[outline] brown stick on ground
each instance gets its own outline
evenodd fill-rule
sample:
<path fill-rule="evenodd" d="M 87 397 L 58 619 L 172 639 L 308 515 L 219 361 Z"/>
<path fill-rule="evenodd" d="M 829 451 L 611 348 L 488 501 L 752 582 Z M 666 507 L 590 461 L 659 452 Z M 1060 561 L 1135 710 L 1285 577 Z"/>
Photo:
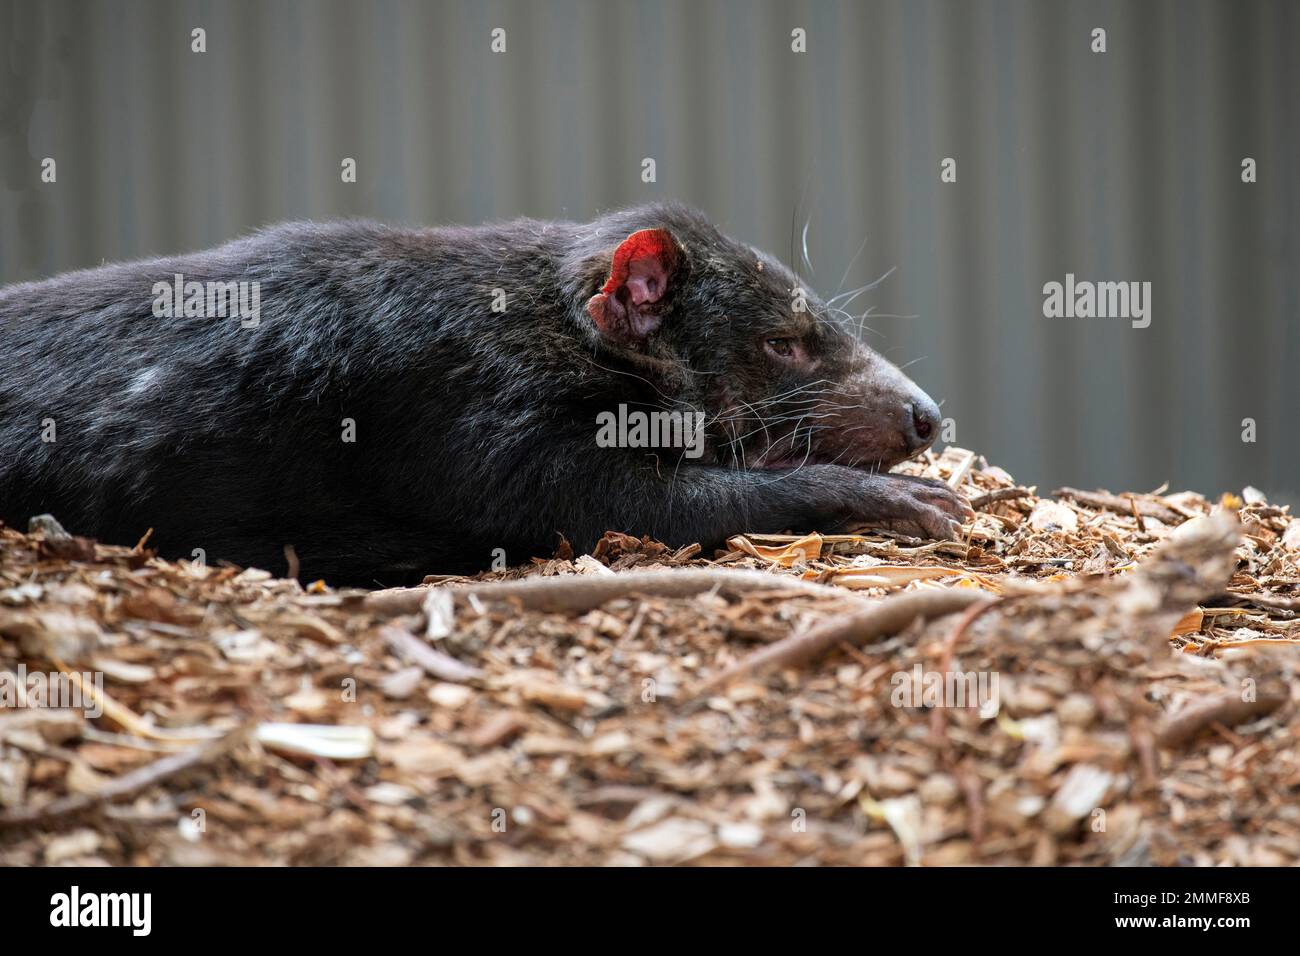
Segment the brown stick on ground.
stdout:
<path fill-rule="evenodd" d="M 1267 595 L 1228 590 L 1222 592 L 1226 597 L 1247 602 L 1268 610 L 1285 611 L 1300 611 L 1300 599 L 1280 597 L 1274 597 Z"/>
<path fill-rule="evenodd" d="M 1091 508 L 1111 511 L 1121 514 L 1130 514 L 1135 510 L 1142 515 L 1155 518 L 1167 524 L 1176 525 L 1186 520 L 1186 516 L 1171 508 L 1160 503 L 1131 497 L 1125 498 L 1103 491 L 1085 491 L 1067 487 L 1055 490 L 1052 494 L 1057 498 L 1065 497 Z"/>
<path fill-rule="evenodd" d="M 955 491 L 959 488 L 968 476 L 976 458 L 976 453 L 972 451 L 967 453 L 965 457 L 952 471 L 947 481 L 948 486 Z"/>
<path fill-rule="evenodd" d="M 687 597 L 717 588 L 721 593 L 738 594 L 761 590 L 796 591 L 810 596 L 862 602 L 863 598 L 844 589 L 800 580 L 792 576 L 737 569 L 704 568 L 657 571 L 628 572 L 601 576 L 572 575 L 460 586 L 449 589 L 459 603 L 467 601 L 471 595 L 483 600 L 517 601 L 522 609 L 530 610 L 578 613 L 593 609 L 611 600 L 634 594 L 673 598 Z M 386 616 L 419 612 L 429 587 L 383 589 L 367 595 L 364 604 L 366 611 Z"/>
<path fill-rule="evenodd" d="M 1214 723 L 1218 723 L 1231 727 L 1268 714 L 1280 707 L 1287 699 L 1287 694 L 1273 692 L 1261 692 L 1254 701 L 1243 701 L 1238 693 L 1230 693 L 1214 697 L 1204 703 L 1186 707 L 1166 719 L 1157 733 L 1157 743 L 1162 747 L 1173 748 L 1188 742 L 1202 730 Z"/>
<path fill-rule="evenodd" d="M 399 627 L 389 624 L 380 628 L 380 634 L 392 650 L 400 657 L 419 667 L 432 676 L 447 682 L 462 683 L 482 677 L 484 672 L 434 648 L 421 639 Z"/>
<path fill-rule="evenodd" d="M 1127 495 L 1126 497 L 1129 503 L 1131 512 L 1135 520 L 1139 532 L 1146 533 L 1147 530 L 1140 511 L 1138 507 L 1137 499 L 1132 495 Z"/>
<path fill-rule="evenodd" d="M 969 500 L 970 505 L 974 510 L 979 510 L 991 504 L 1002 501 L 1013 500 L 1032 496 L 1033 493 L 1028 488 L 1018 487 L 997 489 L 974 497 Z"/>
<path fill-rule="evenodd" d="M 939 673 L 946 674 L 951 672 L 956 647 L 974 621 L 991 608 L 1004 605 L 1022 596 L 1013 594 L 972 605 L 966 609 L 941 647 L 940 662 L 938 668 Z M 947 715 L 948 707 L 938 707 L 933 709 L 931 717 L 931 732 L 936 741 L 946 742 Z"/>
<path fill-rule="evenodd" d="M 221 737 L 185 751 L 167 756 L 114 779 L 92 793 L 81 793 L 57 799 L 41 806 L 13 808 L 0 814 L 0 827 L 46 823 L 90 809 L 95 806 L 128 797 L 190 769 L 213 762 L 247 739 L 255 727 L 255 723 L 249 723 Z"/>
<path fill-rule="evenodd" d="M 889 596 L 869 606 L 786 638 L 747 656 L 704 683 L 691 696 L 696 698 L 714 691 L 738 677 L 776 666 L 789 666 L 805 662 L 827 651 L 842 641 L 855 645 L 901 630 L 917 618 L 928 619 L 954 613 L 989 600 L 982 592 L 964 589 L 928 589 Z"/>

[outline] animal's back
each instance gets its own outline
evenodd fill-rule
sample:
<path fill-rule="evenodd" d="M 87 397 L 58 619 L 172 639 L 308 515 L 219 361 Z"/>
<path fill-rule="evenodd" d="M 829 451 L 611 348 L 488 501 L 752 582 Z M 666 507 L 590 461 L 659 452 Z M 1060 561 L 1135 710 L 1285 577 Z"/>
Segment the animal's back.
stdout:
<path fill-rule="evenodd" d="M 195 254 L 100 267 L 0 289 L 0 360 L 9 371 L 0 383 L 0 515 L 15 525 L 34 513 L 52 511 L 73 530 L 121 542 L 139 536 L 157 514 L 170 518 L 155 540 L 166 550 L 233 552 L 279 568 L 284 543 L 355 535 L 355 530 L 326 528 L 342 503 L 359 521 L 369 516 L 394 494 L 418 490 L 421 461 L 439 452 L 439 431 L 463 410 L 468 381 L 483 378 L 483 324 L 491 313 L 491 289 L 480 290 L 476 274 L 495 245 L 490 231 L 394 229 L 367 222 L 287 224 Z M 202 315 L 156 314 L 157 286 L 177 283 L 244 283 L 245 306 L 256 287 L 257 317 Z M 404 471 L 379 472 L 367 464 L 366 449 L 407 444 L 416 424 L 422 448 L 410 450 Z M 491 356 L 510 355 L 508 335 L 501 335 Z M 496 332 L 505 332 L 516 313 L 496 319 Z M 371 546 L 357 541 L 344 546 L 364 552 Z M 275 540 L 260 540 L 271 523 Z"/>

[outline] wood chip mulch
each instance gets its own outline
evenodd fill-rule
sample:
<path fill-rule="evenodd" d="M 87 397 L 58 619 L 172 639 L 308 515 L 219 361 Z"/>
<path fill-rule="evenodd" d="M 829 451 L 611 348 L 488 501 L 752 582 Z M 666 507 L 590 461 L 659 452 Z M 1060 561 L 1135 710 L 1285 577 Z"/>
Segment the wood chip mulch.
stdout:
<path fill-rule="evenodd" d="M 1069 488 L 1041 495 L 970 452 L 951 447 L 900 468 L 951 482 L 978 510 L 960 542 L 924 542 L 866 531 L 855 535 L 738 536 L 716 555 L 611 533 L 591 555 L 558 554 L 477 578 L 436 578 L 421 590 L 368 594 L 277 578 L 264 571 L 163 561 L 147 549 L 103 546 L 39 521 L 29 533 L 0 527 L 0 865 L 510 864 L 885 865 L 1028 864 L 1286 865 L 1300 863 L 1300 675 L 1300 522 L 1251 488 L 1211 501 L 1190 492 L 1121 495 Z M 746 569 L 766 576 L 674 595 L 635 590 L 576 610 L 493 593 L 480 585 L 514 579 L 603 579 L 626 572 L 672 574 L 679 569 Z M 882 609 L 900 620 L 878 635 Z"/>

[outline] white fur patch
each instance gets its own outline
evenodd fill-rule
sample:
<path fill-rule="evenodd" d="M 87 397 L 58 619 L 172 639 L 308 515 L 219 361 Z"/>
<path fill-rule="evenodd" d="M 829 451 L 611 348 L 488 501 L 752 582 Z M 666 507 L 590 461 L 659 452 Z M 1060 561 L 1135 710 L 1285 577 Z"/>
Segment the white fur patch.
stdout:
<path fill-rule="evenodd" d="M 150 367 L 139 373 L 134 379 L 128 388 L 128 392 L 133 395 L 143 394 L 153 387 L 160 384 L 162 370 L 157 367 Z"/>

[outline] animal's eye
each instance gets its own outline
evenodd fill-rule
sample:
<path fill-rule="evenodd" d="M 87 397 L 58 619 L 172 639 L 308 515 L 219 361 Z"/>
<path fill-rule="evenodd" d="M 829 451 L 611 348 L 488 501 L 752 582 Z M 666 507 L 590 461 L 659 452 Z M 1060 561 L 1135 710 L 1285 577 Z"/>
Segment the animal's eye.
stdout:
<path fill-rule="evenodd" d="M 795 345 L 792 339 L 785 338 L 770 338 L 765 340 L 765 345 L 768 350 L 781 357 L 786 358 L 792 357 L 795 352 Z"/>

